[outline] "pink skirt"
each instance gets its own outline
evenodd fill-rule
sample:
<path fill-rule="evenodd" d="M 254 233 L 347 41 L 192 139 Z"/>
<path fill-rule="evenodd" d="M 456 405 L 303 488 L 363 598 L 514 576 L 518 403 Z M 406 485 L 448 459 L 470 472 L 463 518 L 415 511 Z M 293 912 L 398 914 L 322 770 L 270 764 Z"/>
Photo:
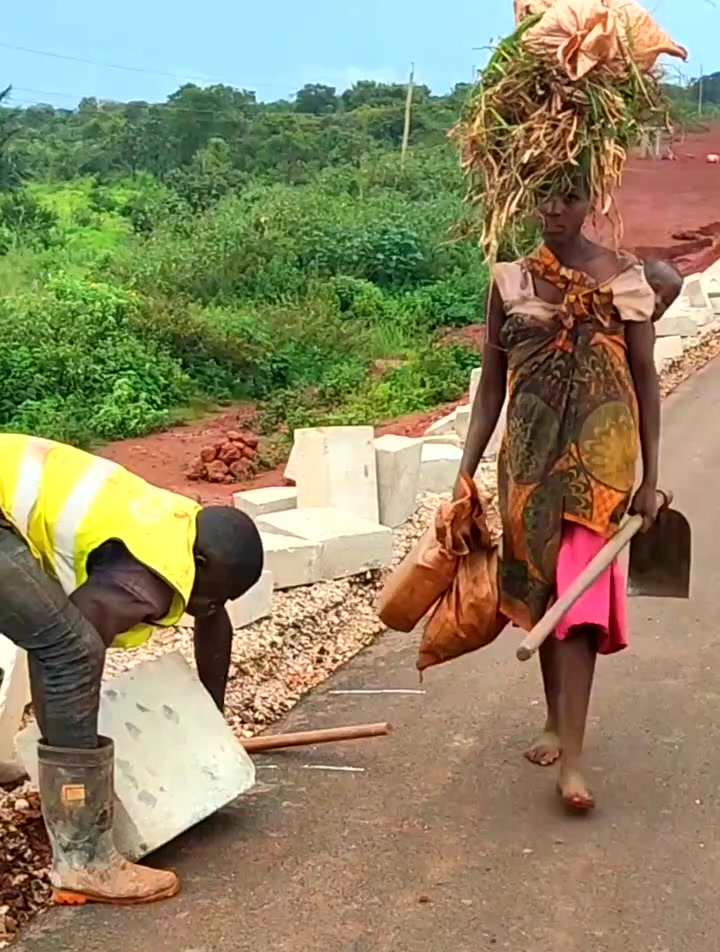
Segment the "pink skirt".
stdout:
<path fill-rule="evenodd" d="M 628 644 L 626 614 L 626 581 L 617 558 L 567 613 L 556 629 L 555 636 L 560 640 L 565 639 L 572 627 L 583 625 L 593 625 L 599 628 L 598 653 L 611 654 L 626 648 Z M 557 596 L 561 596 L 598 553 L 606 542 L 598 533 L 576 523 L 563 522 L 556 574 Z"/>

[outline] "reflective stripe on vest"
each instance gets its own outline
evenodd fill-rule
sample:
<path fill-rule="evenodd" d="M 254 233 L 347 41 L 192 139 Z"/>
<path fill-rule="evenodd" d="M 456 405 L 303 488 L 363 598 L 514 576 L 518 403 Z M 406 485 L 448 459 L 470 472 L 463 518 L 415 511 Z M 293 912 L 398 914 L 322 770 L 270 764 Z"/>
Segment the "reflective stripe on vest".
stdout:
<path fill-rule="evenodd" d="M 77 576 L 74 555 L 76 547 L 75 540 L 79 528 L 90 509 L 103 485 L 110 476 L 118 468 L 117 464 L 96 456 L 70 493 L 54 525 L 53 532 L 53 564 L 58 580 L 66 592 L 71 592 L 77 585 Z M 65 550 L 61 542 L 64 538 L 72 540 L 72 546 Z M 73 553 L 72 561 L 68 561 L 67 551 Z"/>
<path fill-rule="evenodd" d="M 118 464 L 93 456 L 92 461 L 69 494 L 53 527 L 53 546 L 50 555 L 54 572 L 64 591 L 69 594 L 77 587 L 77 574 L 74 560 L 76 536 L 79 528 L 105 482 L 118 468 Z M 51 448 L 58 445 L 45 440 L 31 439 L 21 461 L 11 515 L 20 532 L 27 537 L 31 518 L 42 488 L 46 455 Z M 69 540 L 69 545 L 63 547 L 63 540 Z"/>
<path fill-rule="evenodd" d="M 41 491 L 46 456 L 49 449 L 54 445 L 50 441 L 38 439 L 30 439 L 20 463 L 14 497 L 9 515 L 23 536 L 27 536 L 31 517 Z"/>

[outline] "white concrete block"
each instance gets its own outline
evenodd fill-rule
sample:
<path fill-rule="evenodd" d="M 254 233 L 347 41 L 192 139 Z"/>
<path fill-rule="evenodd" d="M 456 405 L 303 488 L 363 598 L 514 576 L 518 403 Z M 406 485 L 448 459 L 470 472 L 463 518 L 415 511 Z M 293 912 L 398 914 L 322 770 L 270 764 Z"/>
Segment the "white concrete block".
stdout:
<path fill-rule="evenodd" d="M 16 760 L 15 738 L 22 722 L 24 712 L 31 699 L 26 652 L 20 649 L 4 635 L 0 635 L 0 782 L 9 782 L 25 773 Z"/>
<path fill-rule="evenodd" d="M 320 567 L 321 578 L 328 580 L 346 577 L 389 565 L 393 556 L 392 531 L 388 528 L 359 518 L 345 511 L 331 508 L 315 508 L 311 509 L 300 509 L 264 516 L 259 522 L 259 528 L 263 531 L 284 534 L 321 544 Z"/>
<path fill-rule="evenodd" d="M 683 290 L 683 295 L 687 300 L 690 306 L 694 308 L 705 308 L 709 307 L 709 302 L 708 297 L 704 288 L 702 279 L 700 275 L 694 275 L 685 279 Z"/>
<path fill-rule="evenodd" d="M 320 567 L 321 544 L 281 534 L 261 531 L 266 569 L 270 571 L 275 589 L 286 589 L 314 583 L 321 580 Z"/>
<path fill-rule="evenodd" d="M 464 444 L 466 439 L 471 416 L 471 405 L 460 405 L 455 412 L 455 432 Z"/>
<path fill-rule="evenodd" d="M 352 427 L 321 427 L 296 430 L 292 458 L 292 469 L 297 487 L 297 509 L 316 508 L 335 508 L 376 523 L 379 519 L 377 479 L 373 428 L 369 426 Z"/>
<path fill-rule="evenodd" d="M 252 787 L 255 781 L 254 765 L 192 670 L 179 653 L 173 652 L 143 663 L 103 685 L 99 715 L 99 732 L 115 741 L 115 782 L 116 800 L 114 826 L 116 845 L 125 856 L 134 861 L 152 852 L 222 808 Z M 17 750 L 31 778 L 37 783 L 37 726 L 33 723 L 17 736 Z"/>
<path fill-rule="evenodd" d="M 451 434 L 455 433 L 456 411 L 455 409 L 451 413 L 441 418 L 430 425 L 425 431 L 425 435 L 430 436 L 438 436 Z"/>
<path fill-rule="evenodd" d="M 655 323 L 655 331 L 657 337 L 669 337 L 673 336 L 688 337 L 695 336 L 698 332 L 698 323 L 691 316 L 693 309 L 688 309 L 683 313 L 677 313 L 672 315 L 666 314 Z"/>
<path fill-rule="evenodd" d="M 238 492 L 233 495 L 233 503 L 236 508 L 244 512 L 252 518 L 256 519 L 264 514 L 296 508 L 297 504 L 297 491 L 295 487 L 268 487 L 259 489 Z"/>
<path fill-rule="evenodd" d="M 460 461 L 464 452 L 459 447 L 447 444 L 423 442 L 423 446 L 418 483 L 418 492 L 446 493 L 451 491 L 457 478 Z"/>
<path fill-rule="evenodd" d="M 234 629 L 243 628 L 270 615 L 272 610 L 273 577 L 271 571 L 264 569 L 258 582 L 247 592 L 239 598 L 225 604 Z M 194 627 L 194 618 L 185 613 L 178 624 L 182 627 Z"/>
<path fill-rule="evenodd" d="M 477 367 L 471 371 L 469 391 L 469 405 L 472 407 L 479 384 L 482 371 L 482 367 Z"/>
<path fill-rule="evenodd" d="M 379 503 L 380 524 L 393 528 L 402 525 L 415 512 L 419 472 L 423 445 L 421 441 L 402 436 L 386 435 L 375 439 Z"/>
<path fill-rule="evenodd" d="M 507 397 L 502 408 L 494 431 L 487 445 L 483 458 L 486 459 L 496 457 L 500 450 L 506 427 L 506 422 L 508 401 Z"/>
<path fill-rule="evenodd" d="M 679 336 L 675 337 L 665 337 L 657 338 L 655 343 L 654 352 L 655 362 L 657 370 L 660 371 L 667 362 L 682 356 L 683 350 L 683 339 Z"/>
<path fill-rule="evenodd" d="M 296 461 L 297 457 L 296 453 L 295 444 L 293 444 L 284 472 L 285 478 L 296 482 Z M 294 439 L 297 439 L 298 434 L 303 430 L 294 430 Z"/>

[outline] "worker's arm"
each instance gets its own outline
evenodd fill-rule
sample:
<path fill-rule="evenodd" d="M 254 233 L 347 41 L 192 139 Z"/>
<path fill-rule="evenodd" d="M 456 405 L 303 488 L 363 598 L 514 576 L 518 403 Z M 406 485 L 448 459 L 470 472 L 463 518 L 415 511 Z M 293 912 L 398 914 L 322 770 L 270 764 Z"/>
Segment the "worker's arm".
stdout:
<path fill-rule="evenodd" d="M 647 525 L 653 521 L 657 513 L 657 493 L 660 433 L 660 397 L 658 380 L 654 357 L 655 330 L 652 323 L 648 322 L 627 322 L 626 327 L 626 339 L 628 350 L 628 359 L 638 402 L 640 438 L 643 470 L 642 484 L 635 497 L 633 505 L 634 510 L 644 516 Z"/>
<path fill-rule="evenodd" d="M 491 288 L 483 353 L 481 378 L 473 403 L 470 422 L 464 450 L 459 470 L 473 478 L 483 453 L 494 431 L 502 409 L 506 391 L 507 365 L 507 355 L 500 342 L 500 334 L 505 316 L 503 302 L 496 285 Z"/>
<path fill-rule="evenodd" d="M 90 558 L 88 580 L 70 596 L 71 600 L 99 634 L 106 647 L 110 647 L 116 637 L 129 631 L 137 625 L 155 624 L 170 613 L 174 594 L 171 587 L 143 565 L 133 558 L 121 542 L 111 541 L 100 547 Z"/>
<path fill-rule="evenodd" d="M 196 664 L 199 678 L 220 711 L 224 712 L 224 702 L 230 662 L 233 632 L 232 624 L 225 606 L 210 613 L 196 618 L 194 630 L 194 647 Z"/>

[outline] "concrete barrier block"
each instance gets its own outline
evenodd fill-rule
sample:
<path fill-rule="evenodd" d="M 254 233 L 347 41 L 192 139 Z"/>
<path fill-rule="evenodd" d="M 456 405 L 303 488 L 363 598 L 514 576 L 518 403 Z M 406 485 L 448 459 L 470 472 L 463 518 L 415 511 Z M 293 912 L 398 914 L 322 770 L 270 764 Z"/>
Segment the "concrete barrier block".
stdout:
<path fill-rule="evenodd" d="M 486 459 L 496 457 L 500 450 L 505 431 L 507 414 L 507 408 L 508 402 L 506 398 L 502 408 L 494 431 L 488 443 L 483 458 Z"/>
<path fill-rule="evenodd" d="M 26 652 L 19 648 L 4 635 L 0 635 L 0 782 L 10 782 L 24 775 L 24 769 L 16 760 L 15 739 L 22 722 L 24 712 L 31 699 Z"/>
<path fill-rule="evenodd" d="M 482 367 L 478 367 L 471 370 L 469 390 L 469 403 L 472 408 L 476 394 L 479 386 L 482 369 Z"/>
<path fill-rule="evenodd" d="M 698 331 L 698 322 L 691 315 L 693 309 L 688 309 L 683 313 L 677 313 L 673 315 L 665 315 L 655 323 L 655 330 L 657 338 L 674 336 L 685 337 L 691 337 L 696 335 Z"/>
<path fill-rule="evenodd" d="M 654 352 L 655 362 L 657 370 L 660 371 L 667 362 L 682 356 L 683 350 L 683 339 L 678 336 L 674 337 L 665 337 L 657 338 L 655 343 Z"/>
<path fill-rule="evenodd" d="M 261 531 L 265 560 L 265 567 L 271 572 L 274 589 L 286 589 L 314 583 L 321 580 L 320 569 L 321 544 L 281 534 Z"/>
<path fill-rule="evenodd" d="M 362 573 L 367 570 L 380 568 L 391 564 L 393 554 L 392 531 L 386 527 L 357 517 L 345 511 L 332 508 L 310 508 L 272 514 L 264 517 L 259 522 L 260 531 L 284 534 L 320 544 L 320 577 L 325 580 L 337 579 Z"/>
<path fill-rule="evenodd" d="M 702 275 L 692 275 L 685 279 L 683 287 L 683 294 L 692 308 L 709 308 L 709 302 L 707 294 L 703 285 Z"/>
<path fill-rule="evenodd" d="M 462 451 L 459 447 L 447 444 L 423 442 L 422 453 L 418 481 L 418 492 L 446 493 L 451 491 L 457 478 Z"/>
<path fill-rule="evenodd" d="M 430 425 L 425 431 L 424 435 L 431 436 L 441 436 L 455 433 L 456 409 L 451 412 Z"/>
<path fill-rule="evenodd" d="M 422 442 L 418 440 L 396 435 L 385 435 L 375 440 L 379 502 L 379 518 L 381 524 L 392 528 L 402 525 L 413 514 L 416 505 L 418 481 L 422 450 Z"/>
<path fill-rule="evenodd" d="M 297 491 L 295 487 L 268 487 L 259 489 L 238 492 L 233 495 L 233 502 L 235 507 L 255 519 L 264 514 L 296 508 L 297 504 Z"/>
<path fill-rule="evenodd" d="M 295 442 L 291 458 L 293 478 L 297 486 L 297 509 L 318 508 L 335 508 L 376 523 L 379 519 L 378 492 L 373 428 L 369 426 L 351 427 L 323 427 L 302 429 L 295 432 Z"/>
<path fill-rule="evenodd" d="M 271 571 L 264 569 L 258 582 L 247 592 L 239 598 L 225 605 L 234 629 L 239 629 L 245 627 L 270 615 L 272 610 L 273 579 Z M 178 624 L 182 627 L 193 627 L 195 621 L 192 616 L 185 613 Z"/>
<path fill-rule="evenodd" d="M 455 432 L 463 443 L 466 441 L 471 415 L 471 405 L 460 405 L 455 412 Z"/>
<path fill-rule="evenodd" d="M 137 860 L 159 848 L 251 789 L 255 781 L 255 767 L 192 669 L 177 651 L 140 664 L 103 685 L 99 713 L 99 732 L 115 741 L 115 779 L 116 805 L 114 823 L 116 846 L 129 860 Z M 33 723 L 17 736 L 18 752 L 31 778 L 37 783 L 37 725 Z"/>

